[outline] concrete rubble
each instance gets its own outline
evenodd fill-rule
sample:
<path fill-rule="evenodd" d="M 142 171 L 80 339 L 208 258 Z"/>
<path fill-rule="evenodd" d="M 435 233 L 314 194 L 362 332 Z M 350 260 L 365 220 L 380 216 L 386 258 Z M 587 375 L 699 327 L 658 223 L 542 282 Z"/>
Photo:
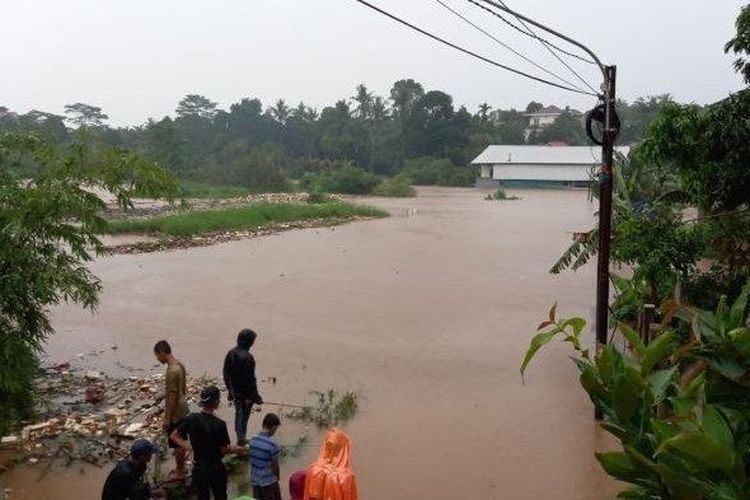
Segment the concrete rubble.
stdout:
<path fill-rule="evenodd" d="M 161 415 L 163 411 L 163 373 L 114 379 L 101 371 L 73 369 L 67 361 L 42 370 L 37 385 L 41 402 L 37 422 L 28 422 L 12 434 L 0 437 L 0 450 L 3 456 L 0 472 L 20 462 L 34 465 L 42 461 L 61 460 L 67 465 L 80 461 L 96 465 L 102 465 L 126 456 L 133 439 L 144 438 L 159 441 L 163 439 L 161 428 Z M 194 378 L 188 377 L 187 385 L 188 401 L 195 403 L 202 386 L 218 383 L 209 377 Z"/>

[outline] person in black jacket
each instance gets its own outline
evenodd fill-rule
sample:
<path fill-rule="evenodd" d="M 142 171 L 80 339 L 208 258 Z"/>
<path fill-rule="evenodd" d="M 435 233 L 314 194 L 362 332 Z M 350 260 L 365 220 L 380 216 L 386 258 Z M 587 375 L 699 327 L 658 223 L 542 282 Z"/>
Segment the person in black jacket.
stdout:
<path fill-rule="evenodd" d="M 223 370 L 223 378 L 229 394 L 229 400 L 234 402 L 235 408 L 235 430 L 238 444 L 243 445 L 247 443 L 247 433 L 248 421 L 254 404 L 262 404 L 262 399 L 258 392 L 255 370 L 255 359 L 249 351 L 258 336 L 253 330 L 244 329 L 239 332 L 236 346 L 228 352 L 225 358 Z"/>
<path fill-rule="evenodd" d="M 138 439 L 132 445 L 129 457 L 119 462 L 109 474 L 103 487 L 102 500 L 148 500 L 154 497 L 149 484 L 144 479 L 148 464 L 157 448 L 152 443 L 144 439 Z"/>

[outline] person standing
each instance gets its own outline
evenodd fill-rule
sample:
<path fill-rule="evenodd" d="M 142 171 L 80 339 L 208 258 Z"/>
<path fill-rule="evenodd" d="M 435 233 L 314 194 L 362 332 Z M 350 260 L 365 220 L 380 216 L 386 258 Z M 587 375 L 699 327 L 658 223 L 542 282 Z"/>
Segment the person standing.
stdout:
<path fill-rule="evenodd" d="M 258 392 L 255 370 L 255 360 L 250 351 L 258 335 L 251 329 L 243 329 L 238 334 L 236 347 L 230 350 L 225 357 L 223 369 L 223 378 L 229 394 L 229 400 L 234 402 L 235 410 L 235 418 L 234 425 L 238 445 L 243 445 L 247 443 L 247 431 L 248 423 L 254 403 L 260 405 L 264 402 Z"/>
<path fill-rule="evenodd" d="M 183 364 L 174 357 L 169 343 L 165 340 L 161 340 L 154 345 L 154 353 L 159 363 L 167 365 L 165 377 L 165 407 L 162 420 L 162 429 L 168 437 L 169 448 L 174 449 L 176 468 L 170 475 L 173 479 L 180 480 L 184 479 L 187 474 L 185 465 L 186 457 L 186 452 L 181 448 L 169 437 L 179 424 L 187 415 L 189 410 L 186 398 L 186 371 Z"/>
<path fill-rule="evenodd" d="M 157 448 L 149 441 L 144 439 L 137 439 L 131 447 L 129 457 L 117 463 L 106 479 L 101 496 L 102 500 L 147 500 L 152 498 L 152 492 L 149 484 L 143 480 L 148 464 Z"/>
<path fill-rule="evenodd" d="M 209 500 L 211 492 L 215 500 L 227 500 L 227 473 L 221 458 L 225 455 L 232 453 L 240 455 L 247 455 L 248 451 L 247 447 L 231 446 L 229 436 L 225 422 L 214 415 L 220 403 L 220 392 L 217 386 L 208 386 L 201 391 L 199 405 L 203 408 L 201 412 L 189 414 L 169 436 L 186 452 L 192 447 L 194 457 L 193 478 L 193 486 L 198 490 L 198 500 Z"/>
<path fill-rule="evenodd" d="M 263 430 L 250 440 L 249 450 L 251 469 L 251 480 L 253 491 L 253 497 L 258 500 L 281 500 L 281 495 L 279 482 L 280 474 L 279 458 L 280 454 L 280 448 L 272 438 L 281 424 L 279 417 L 273 413 L 267 413 L 264 418 L 262 424 Z"/>

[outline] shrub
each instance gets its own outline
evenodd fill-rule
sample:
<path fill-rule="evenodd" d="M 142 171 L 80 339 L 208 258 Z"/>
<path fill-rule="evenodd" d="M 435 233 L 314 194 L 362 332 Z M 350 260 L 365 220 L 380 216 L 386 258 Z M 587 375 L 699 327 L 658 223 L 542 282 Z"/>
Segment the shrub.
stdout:
<path fill-rule="evenodd" d="M 308 194 L 306 202 L 313 204 L 318 204 L 325 203 L 331 201 L 331 199 L 329 195 L 321 191 L 313 191 Z"/>
<path fill-rule="evenodd" d="M 242 141 L 236 141 L 227 145 L 220 151 L 215 160 L 207 160 L 199 171 L 193 172 L 193 176 L 198 180 L 215 185 L 227 185 L 253 192 L 281 192 L 289 190 L 289 183 L 282 172 L 289 160 L 284 153 L 271 145 L 259 146 L 251 146 Z"/>
<path fill-rule="evenodd" d="M 391 178 L 385 178 L 374 188 L 373 193 L 378 196 L 393 197 L 414 197 L 416 193 L 411 180 L 407 175 L 400 174 Z"/>
<path fill-rule="evenodd" d="M 750 329 L 747 310 L 750 287 L 749 281 L 731 306 L 724 297 L 713 312 L 670 302 L 662 307 L 665 318 L 650 342 L 644 341 L 638 333 L 627 325 L 619 323 L 618 328 L 631 347 L 624 353 L 611 344 L 594 352 L 582 347 L 580 337 L 587 323 L 582 317 L 556 321 L 554 307 L 550 312 L 549 319 L 541 324 L 522 363 L 522 374 L 537 351 L 557 335 L 571 343 L 576 353 L 574 360 L 580 373 L 580 383 L 603 417 L 601 426 L 620 440 L 621 450 L 595 454 L 607 474 L 632 485 L 620 498 L 727 499 L 750 498 L 750 481 L 747 475 L 750 465 Z"/>
<path fill-rule="evenodd" d="M 504 189 L 499 188 L 492 193 L 486 195 L 485 199 L 490 201 L 495 200 L 515 200 L 519 199 L 516 195 L 508 196 Z"/>
<path fill-rule="evenodd" d="M 370 194 L 379 182 L 379 180 L 377 176 L 365 170 L 350 163 L 340 163 L 337 167 L 319 174 L 306 174 L 301 181 L 301 186 L 309 192 L 316 191 L 320 191 L 332 193 L 353 194 Z"/>
<path fill-rule="evenodd" d="M 474 185 L 477 175 L 477 170 L 473 167 L 458 167 L 454 165 L 447 159 L 442 159 L 431 157 L 421 157 L 405 161 L 401 172 L 410 177 L 415 185 L 431 185 L 465 187 L 469 187 Z"/>

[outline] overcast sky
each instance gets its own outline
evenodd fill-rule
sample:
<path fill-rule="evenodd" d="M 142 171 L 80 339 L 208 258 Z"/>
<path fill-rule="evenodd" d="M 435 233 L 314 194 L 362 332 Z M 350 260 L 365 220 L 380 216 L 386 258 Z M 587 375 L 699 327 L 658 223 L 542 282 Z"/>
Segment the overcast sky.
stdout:
<path fill-rule="evenodd" d="M 243 97 L 258 97 L 267 105 L 281 96 L 293 104 L 303 100 L 317 109 L 353 94 L 356 84 L 363 83 L 378 94 L 387 95 L 394 80 L 410 77 L 422 82 L 426 89 L 441 89 L 453 95 L 456 104 L 466 104 L 472 111 L 485 100 L 495 108 L 524 107 L 531 100 L 588 109 L 593 100 L 526 80 L 441 46 L 373 12 L 353 0 L 118 0 L 0 0 L 0 103 L 20 113 L 38 109 L 62 114 L 65 103 L 84 102 L 101 106 L 115 125 L 134 125 L 173 113 L 178 100 L 187 93 L 201 93 L 225 107 Z M 723 45 L 734 34 L 734 21 L 744 0 L 514 0 L 508 4 L 588 44 L 605 62 L 618 64 L 618 93 L 628 101 L 642 95 L 668 93 L 681 101 L 712 102 L 741 87 L 741 80 L 731 69 L 731 57 L 723 55 Z M 469 26 L 432 0 L 369 0 L 429 30 L 508 65 L 546 75 Z M 524 37 L 464 0 L 443 0 L 475 22 L 560 76 L 578 81 L 535 41 Z M 578 64 L 574 67 L 595 86 L 602 80 L 593 66 Z"/>

